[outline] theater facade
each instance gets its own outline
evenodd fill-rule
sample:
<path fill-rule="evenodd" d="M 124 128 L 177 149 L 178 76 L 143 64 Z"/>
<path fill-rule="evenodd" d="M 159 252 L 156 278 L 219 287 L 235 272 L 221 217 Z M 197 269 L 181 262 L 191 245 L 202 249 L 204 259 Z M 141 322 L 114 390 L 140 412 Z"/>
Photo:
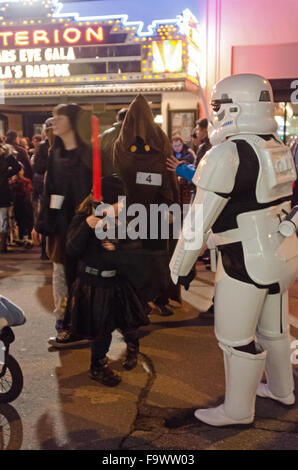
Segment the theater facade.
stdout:
<path fill-rule="evenodd" d="M 198 81 L 201 66 L 200 27 L 194 14 L 188 9 L 170 20 L 154 20 L 147 30 L 137 22 L 129 22 L 125 15 L 101 15 L 100 10 L 88 18 L 80 19 L 75 12 L 65 16 L 61 4 L 55 0 L 13 0 L 5 2 L 0 1 L 0 84 L 2 88 L 2 98 L 0 106 L 0 135 L 4 134 L 8 129 L 16 129 L 19 133 L 30 137 L 40 130 L 41 124 L 51 113 L 52 108 L 59 103 L 75 102 L 94 112 L 100 119 L 102 131 L 114 122 L 117 110 L 128 105 L 137 94 L 143 93 L 150 102 L 156 120 L 170 135 L 174 132 L 182 134 L 185 141 L 189 141 L 199 110 Z"/>

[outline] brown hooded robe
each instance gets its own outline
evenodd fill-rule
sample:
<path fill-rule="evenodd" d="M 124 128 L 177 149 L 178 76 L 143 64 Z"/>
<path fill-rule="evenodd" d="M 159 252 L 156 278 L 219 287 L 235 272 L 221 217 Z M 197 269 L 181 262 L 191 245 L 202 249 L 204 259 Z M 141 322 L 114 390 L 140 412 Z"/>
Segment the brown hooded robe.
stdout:
<path fill-rule="evenodd" d="M 138 95 L 131 104 L 124 121 L 118 138 L 114 147 L 114 165 L 117 172 L 124 184 L 127 200 L 127 207 L 135 203 L 143 204 L 148 210 L 151 204 L 160 204 L 164 203 L 168 205 L 179 202 L 177 179 L 176 174 L 167 170 L 166 165 L 166 160 L 172 153 L 171 145 L 167 136 L 154 121 L 151 109 L 147 101 L 142 95 Z M 153 251 L 158 256 L 158 252 L 164 251 L 165 256 L 160 258 L 160 263 L 168 263 L 176 244 L 176 240 L 161 240 L 143 240 L 143 247 Z M 167 281 L 168 289 L 165 295 L 172 299 L 180 302 L 180 289 L 171 283 L 169 269 L 167 269 Z M 151 276 L 157 276 L 158 272 L 153 272 Z M 150 230 L 148 225 L 148 234 Z"/>

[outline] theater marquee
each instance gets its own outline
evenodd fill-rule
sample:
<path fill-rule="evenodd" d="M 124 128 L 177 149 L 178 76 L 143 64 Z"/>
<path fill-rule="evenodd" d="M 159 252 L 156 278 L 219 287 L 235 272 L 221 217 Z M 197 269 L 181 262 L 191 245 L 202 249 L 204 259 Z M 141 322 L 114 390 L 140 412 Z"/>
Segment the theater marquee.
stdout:
<path fill-rule="evenodd" d="M 141 83 L 147 83 L 150 89 L 171 89 L 171 82 L 177 82 L 177 87 L 183 86 L 184 79 L 195 80 L 199 66 L 199 31 L 197 21 L 189 10 L 185 10 L 176 20 L 153 21 L 148 34 L 141 35 L 137 24 L 131 23 L 123 18 L 102 17 L 92 21 L 86 18 L 82 21 L 76 21 L 71 17 L 54 18 L 50 8 L 52 4 L 49 0 L 13 2 L 2 7 L 0 2 L 0 11 L 4 16 L 0 26 L 0 84 L 5 85 L 5 96 L 19 96 L 20 89 L 27 90 L 27 94 L 34 93 L 39 94 L 42 85 L 49 85 L 47 93 L 55 93 L 54 86 L 59 86 L 59 92 L 65 93 L 70 85 L 76 90 L 81 87 L 88 94 L 90 87 L 111 86 L 118 83 L 118 89 L 114 87 L 115 92 L 127 86 L 138 89 Z M 22 7 L 27 16 L 15 22 L 16 9 Z"/>

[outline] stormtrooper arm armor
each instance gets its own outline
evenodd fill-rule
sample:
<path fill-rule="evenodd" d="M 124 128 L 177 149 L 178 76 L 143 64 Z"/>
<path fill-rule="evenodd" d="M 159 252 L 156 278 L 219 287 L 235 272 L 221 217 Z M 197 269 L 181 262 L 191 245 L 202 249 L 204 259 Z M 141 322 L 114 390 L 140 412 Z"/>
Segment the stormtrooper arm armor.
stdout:
<path fill-rule="evenodd" d="M 211 149 L 201 161 L 192 182 L 197 185 L 197 190 L 195 198 L 191 208 L 186 217 L 180 237 L 170 263 L 171 276 L 174 283 L 177 283 L 179 276 L 185 276 L 189 273 L 206 242 L 209 236 L 211 228 L 229 200 L 229 194 L 233 189 L 239 164 L 239 157 L 235 143 L 227 142 Z"/>

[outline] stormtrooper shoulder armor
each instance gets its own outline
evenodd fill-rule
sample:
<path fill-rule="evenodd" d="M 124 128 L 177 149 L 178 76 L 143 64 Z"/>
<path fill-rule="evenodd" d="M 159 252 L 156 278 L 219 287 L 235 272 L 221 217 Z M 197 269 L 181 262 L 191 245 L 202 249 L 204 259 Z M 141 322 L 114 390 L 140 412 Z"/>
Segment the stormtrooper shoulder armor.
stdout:
<path fill-rule="evenodd" d="M 232 192 L 235 182 L 237 172 L 239 165 L 239 158 L 236 144 L 233 142 L 224 142 L 210 149 L 201 161 L 192 180 L 195 185 L 205 190 L 219 193 L 228 194 Z"/>

